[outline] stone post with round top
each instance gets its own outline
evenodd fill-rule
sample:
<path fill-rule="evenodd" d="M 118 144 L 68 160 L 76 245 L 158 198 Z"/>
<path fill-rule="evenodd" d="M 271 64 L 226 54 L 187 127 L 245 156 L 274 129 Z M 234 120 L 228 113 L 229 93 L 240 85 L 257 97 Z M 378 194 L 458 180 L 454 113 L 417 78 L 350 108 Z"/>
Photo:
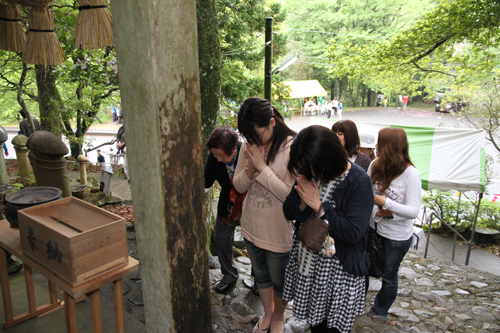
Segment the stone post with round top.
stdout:
<path fill-rule="evenodd" d="M 69 151 L 67 147 L 62 140 L 51 133 L 44 131 L 37 131 L 28 138 L 27 145 L 29 151 L 29 158 L 35 177 L 37 186 L 49 186 L 56 187 L 62 190 L 62 197 L 70 197 L 71 193 L 68 174 L 66 168 L 66 161 L 64 157 Z"/>
<path fill-rule="evenodd" d="M 0 154 L 0 185 L 7 184 L 9 180 L 8 177 L 6 166 L 3 153 L 2 151 Z M 3 145 L 7 140 L 8 136 L 6 131 L 1 125 L 0 127 L 0 149 L 3 149 Z"/>
<path fill-rule="evenodd" d="M 88 159 L 83 155 L 79 155 L 77 159 L 79 161 L 80 165 L 80 181 L 81 185 L 87 185 L 87 181 L 86 166 Z"/>
<path fill-rule="evenodd" d="M 21 178 L 28 178 L 28 172 L 33 171 L 30 163 L 28 157 L 28 152 L 27 143 L 28 137 L 22 134 L 18 134 L 20 135 L 15 136 L 11 141 L 15 149 L 18 167 L 18 173 Z"/>

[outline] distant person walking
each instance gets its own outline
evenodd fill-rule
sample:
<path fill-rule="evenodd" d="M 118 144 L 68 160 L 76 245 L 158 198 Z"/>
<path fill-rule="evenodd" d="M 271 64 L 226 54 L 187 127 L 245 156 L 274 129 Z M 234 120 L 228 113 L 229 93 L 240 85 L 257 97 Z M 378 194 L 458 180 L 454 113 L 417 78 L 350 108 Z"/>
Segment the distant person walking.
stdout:
<path fill-rule="evenodd" d="M 401 109 L 403 102 L 403 98 L 401 94 L 398 94 L 398 109 Z"/>
<path fill-rule="evenodd" d="M 406 109 L 408 103 L 409 97 L 406 95 L 408 94 L 404 94 L 403 99 L 402 97 L 403 105 L 403 110 L 407 110 Z"/>
<path fill-rule="evenodd" d="M 97 158 L 97 162 L 101 164 L 105 163 L 105 157 L 101 154 L 101 150 L 99 148 L 97 151 L 98 156 Z"/>
<path fill-rule="evenodd" d="M 333 107 L 333 102 L 330 100 L 327 105 L 326 107 L 327 109 L 327 118 L 330 118 L 331 116 L 332 111 Z"/>
<path fill-rule="evenodd" d="M 3 143 L 3 147 L 5 154 L 5 156 L 8 156 L 9 155 L 7 146 L 5 142 Z"/>
<path fill-rule="evenodd" d="M 385 96 L 381 93 L 379 93 L 377 99 L 377 106 L 380 107 L 382 106 L 382 101 L 384 97 Z"/>
<path fill-rule="evenodd" d="M 335 115 L 336 115 L 338 111 L 338 107 L 339 103 L 337 99 L 335 97 L 332 103 L 332 107 Z"/>
<path fill-rule="evenodd" d="M 121 104 L 119 101 L 117 104 L 116 110 L 117 122 L 121 124 L 122 123 L 123 113 L 121 108 Z"/>
<path fill-rule="evenodd" d="M 116 111 L 116 107 L 112 105 L 108 108 L 110 108 L 110 114 L 112 117 L 113 124 L 114 123 L 118 122 L 117 121 Z"/>
<path fill-rule="evenodd" d="M 26 113 L 22 110 L 21 109 L 20 113 L 23 118 L 19 125 L 19 130 L 20 128 L 19 134 L 26 135 L 24 136 L 28 137 L 32 134 L 27 117 Z M 41 128 L 38 120 L 33 118 L 33 122 L 35 127 L 36 132 L 37 131 L 41 130 Z"/>
<path fill-rule="evenodd" d="M 339 101 L 338 112 L 339 120 L 342 120 L 343 103 L 343 101 Z"/>

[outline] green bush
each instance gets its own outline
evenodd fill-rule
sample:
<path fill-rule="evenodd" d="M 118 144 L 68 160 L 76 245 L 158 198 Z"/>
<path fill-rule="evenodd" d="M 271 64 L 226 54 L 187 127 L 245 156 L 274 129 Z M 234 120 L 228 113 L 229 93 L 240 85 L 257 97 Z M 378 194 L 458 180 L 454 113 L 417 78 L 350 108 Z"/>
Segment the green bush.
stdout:
<path fill-rule="evenodd" d="M 471 202 L 463 195 L 459 203 L 459 193 L 456 191 L 443 192 L 439 190 L 426 191 L 422 198 L 422 205 L 431 209 L 435 212 L 437 216 L 452 226 L 455 225 L 456 231 L 463 232 L 472 228 L 475 215 L 475 203 Z M 496 202 L 492 202 L 484 198 L 481 202 L 478 216 L 477 227 L 494 229 L 500 231 L 500 203 Z M 444 226 L 440 226 L 444 232 L 448 229 Z M 457 209 L 458 211 L 458 220 L 457 217 Z"/>

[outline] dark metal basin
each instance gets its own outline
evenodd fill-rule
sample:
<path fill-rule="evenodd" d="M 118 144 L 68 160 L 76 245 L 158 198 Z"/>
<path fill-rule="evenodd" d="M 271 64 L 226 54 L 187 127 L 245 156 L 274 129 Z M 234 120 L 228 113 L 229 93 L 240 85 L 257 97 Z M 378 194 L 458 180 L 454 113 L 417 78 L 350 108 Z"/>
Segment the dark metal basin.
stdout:
<path fill-rule="evenodd" d="M 5 214 L 6 218 L 11 225 L 11 227 L 17 227 L 19 226 L 18 222 L 17 211 L 26 208 L 50 202 L 61 198 L 62 192 L 59 188 L 42 186 L 38 187 L 29 188 L 17 191 L 10 194 L 5 197 Z"/>

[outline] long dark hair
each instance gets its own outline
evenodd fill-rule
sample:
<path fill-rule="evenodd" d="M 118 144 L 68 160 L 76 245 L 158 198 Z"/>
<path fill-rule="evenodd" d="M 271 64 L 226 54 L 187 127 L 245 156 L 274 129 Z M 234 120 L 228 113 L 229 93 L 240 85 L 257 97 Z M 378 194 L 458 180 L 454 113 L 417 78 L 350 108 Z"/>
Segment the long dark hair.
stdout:
<path fill-rule="evenodd" d="M 374 183 L 379 182 L 381 194 L 388 188 L 392 181 L 404 172 L 409 165 L 413 165 L 409 155 L 409 146 L 406 134 L 404 130 L 400 128 L 392 128 L 388 127 L 380 130 L 378 134 L 377 151 L 377 158 L 373 163 L 371 177 L 373 185 Z"/>
<path fill-rule="evenodd" d="M 241 105 L 238 115 L 238 129 L 242 136 L 251 144 L 259 144 L 260 140 L 260 137 L 254 126 L 261 128 L 264 127 L 268 127 L 272 118 L 276 120 L 276 125 L 273 131 L 272 144 L 267 155 L 266 164 L 273 162 L 282 145 L 287 139 L 287 137 L 291 136 L 295 137 L 297 134 L 286 125 L 283 118 L 277 109 L 270 104 L 268 100 L 256 97 L 247 98 Z"/>
<path fill-rule="evenodd" d="M 348 158 L 345 150 L 336 134 L 325 127 L 317 125 L 313 125 L 301 130 L 297 135 L 291 147 L 290 154 L 290 159 L 287 168 L 293 175 L 302 174 L 310 181 L 313 177 L 313 171 L 316 178 L 323 182 L 328 182 L 342 175 L 347 168 L 348 164 Z"/>
<path fill-rule="evenodd" d="M 344 139 L 345 143 L 344 147 L 349 157 L 357 154 L 360 146 L 360 140 L 356 124 L 350 120 L 341 120 L 337 122 L 332 126 L 332 131 L 336 133 L 337 132 L 342 132 L 344 135 Z"/>

